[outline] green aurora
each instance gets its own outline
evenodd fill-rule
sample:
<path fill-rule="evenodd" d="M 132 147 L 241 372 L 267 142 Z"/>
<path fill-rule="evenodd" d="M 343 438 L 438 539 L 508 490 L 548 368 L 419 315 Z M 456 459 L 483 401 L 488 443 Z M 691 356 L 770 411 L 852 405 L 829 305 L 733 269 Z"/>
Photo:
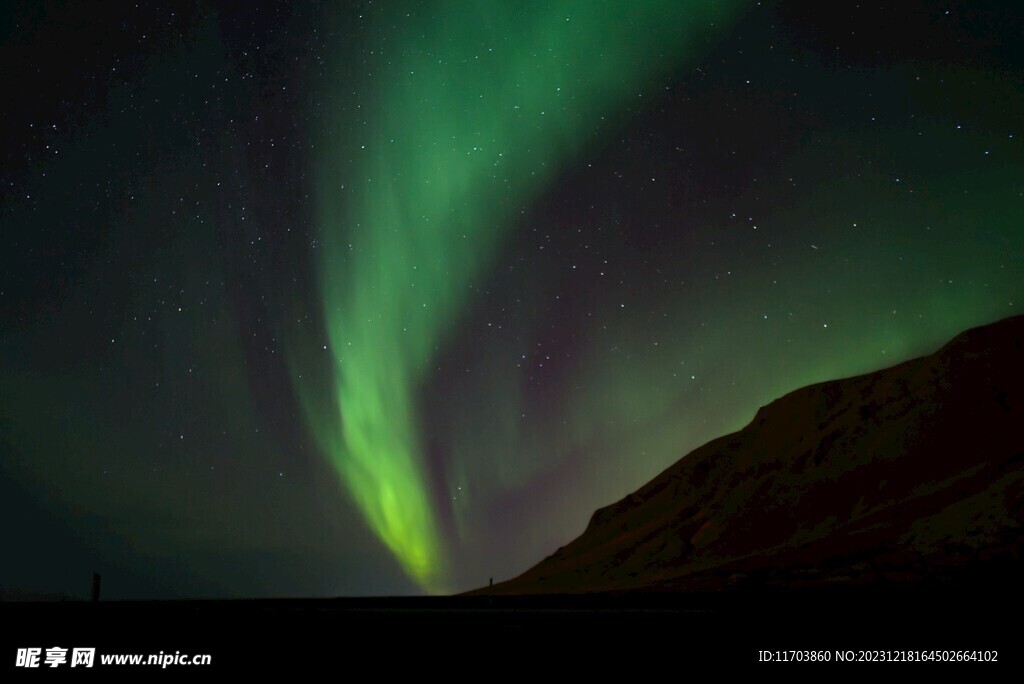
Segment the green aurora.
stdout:
<path fill-rule="evenodd" d="M 11 4 L 5 45 L 12 101 L 1 212 L 6 257 L 0 278 L 0 499 L 11 542 L 0 586 L 79 595 L 91 569 L 103 572 L 105 596 L 120 598 L 382 595 L 466 590 L 515 576 L 582 532 L 594 509 L 620 499 L 699 446 L 748 423 L 762 405 L 807 384 L 879 369 L 933 350 L 967 328 L 1019 313 L 1024 297 L 1024 60 L 1018 8 L 1007 3 L 911 2 L 880 8 L 862 3 L 562 1 L 204 3 L 172 12 L 161 3 L 121 6 Z"/>
<path fill-rule="evenodd" d="M 318 262 L 337 398 L 334 406 L 305 401 L 317 437 L 369 524 L 422 587 L 438 589 L 444 561 L 421 458 L 414 396 L 453 323 L 457 320 L 515 216 L 598 130 L 611 128 L 622 118 L 624 106 L 696 50 L 707 31 L 729 18 L 735 2 L 629 2 L 572 1 L 523 4 L 519 2 L 441 3 L 432 16 L 388 17 L 371 52 L 364 104 L 354 112 L 364 124 L 358 135 L 333 135 L 334 130 L 358 130 L 348 118 L 354 111 L 326 113 L 327 135 L 318 155 L 318 223 L 324 241 Z M 352 90 L 348 82 L 333 107 Z"/>

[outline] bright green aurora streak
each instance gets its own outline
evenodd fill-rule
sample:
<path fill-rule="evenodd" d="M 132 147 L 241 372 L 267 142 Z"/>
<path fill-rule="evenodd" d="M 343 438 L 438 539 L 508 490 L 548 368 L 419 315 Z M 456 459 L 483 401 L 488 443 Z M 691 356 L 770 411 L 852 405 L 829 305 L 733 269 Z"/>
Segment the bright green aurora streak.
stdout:
<path fill-rule="evenodd" d="M 515 217 L 598 131 L 609 132 L 631 102 L 643 103 L 643 90 L 657 85 L 733 13 L 735 2 L 661 0 L 637 1 L 567 0 L 537 3 L 493 1 L 439 3 L 431 15 L 399 12 L 376 18 L 375 43 L 361 46 L 360 85 L 341 78 L 322 105 L 325 133 L 317 154 L 319 275 L 333 373 L 331 397 L 319 401 L 296 379 L 307 417 L 320 444 L 371 527 L 414 580 L 426 590 L 440 590 L 444 571 L 443 538 L 431 504 L 430 484 L 421 452 L 415 397 L 445 339 Z"/>

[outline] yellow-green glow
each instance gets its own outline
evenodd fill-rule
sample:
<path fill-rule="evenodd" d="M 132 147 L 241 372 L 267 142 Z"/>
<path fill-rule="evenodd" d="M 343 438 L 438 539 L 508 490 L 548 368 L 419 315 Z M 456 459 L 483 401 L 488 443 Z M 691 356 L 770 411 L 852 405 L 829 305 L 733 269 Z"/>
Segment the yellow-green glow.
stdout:
<path fill-rule="evenodd" d="M 473 293 L 473 285 L 491 264 L 497 247 L 521 210 L 596 133 L 612 131 L 630 106 L 643 107 L 644 90 L 656 85 L 699 44 L 699 38 L 727 18 L 736 2 L 563 0 L 558 2 L 441 2 L 424 11 L 369 17 L 375 39 L 360 47 L 357 85 L 350 80 L 354 64 L 338 60 L 339 84 L 319 102 L 325 124 L 317 158 L 320 284 L 336 389 L 330 401 L 302 398 L 318 440 L 370 525 L 414 580 L 427 590 L 439 589 L 445 558 L 443 537 L 431 505 L 431 475 L 423 460 L 417 418 L 418 389 Z"/>

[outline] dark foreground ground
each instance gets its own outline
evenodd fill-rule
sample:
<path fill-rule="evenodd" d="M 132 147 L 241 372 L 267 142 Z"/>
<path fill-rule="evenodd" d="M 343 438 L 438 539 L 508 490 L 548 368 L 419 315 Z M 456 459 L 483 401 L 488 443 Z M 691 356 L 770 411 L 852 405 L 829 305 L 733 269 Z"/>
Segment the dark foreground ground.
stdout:
<path fill-rule="evenodd" d="M 282 669 L 297 673 L 326 668 L 344 678 L 367 672 L 390 676 L 401 672 L 490 678 L 513 669 L 557 668 L 579 674 L 623 667 L 641 678 L 690 675 L 720 668 L 748 667 L 786 671 L 816 669 L 820 675 L 834 669 L 932 671 L 952 666 L 981 675 L 998 667 L 1019 669 L 1021 659 L 1020 596 L 979 586 L 942 591 L 916 591 L 908 588 L 678 595 L 635 594 L 594 596 L 287 599 L 275 600 L 0 604 L 0 656 L 7 671 L 15 670 L 18 648 L 96 648 L 95 673 L 156 671 L 160 666 L 112 666 L 99 663 L 102 654 L 210 654 L 209 672 Z M 965 652 L 979 659 L 996 657 L 998 662 L 879 662 L 883 659 L 951 659 Z M 831 663 L 777 662 L 823 656 L 792 652 L 826 652 Z M 167 669 L 183 674 L 198 668 L 171 664 Z M 838 663 L 838 650 L 860 662 Z M 773 663 L 761 662 L 763 651 L 772 652 Z"/>

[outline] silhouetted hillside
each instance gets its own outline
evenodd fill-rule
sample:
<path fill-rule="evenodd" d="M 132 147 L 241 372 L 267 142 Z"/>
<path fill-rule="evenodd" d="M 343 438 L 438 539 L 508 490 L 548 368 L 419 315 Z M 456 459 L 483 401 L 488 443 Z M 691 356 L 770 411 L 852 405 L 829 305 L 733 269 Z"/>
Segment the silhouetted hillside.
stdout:
<path fill-rule="evenodd" d="M 639 490 L 596 512 L 582 535 L 517 578 L 479 592 L 504 594 L 630 590 L 703 590 L 836 585 L 859 586 L 928 586 L 979 581 L 1012 581 L 1020 562 L 1024 495 L 1024 317 L 1014 317 L 959 335 L 937 352 L 872 374 L 800 388 L 762 408 L 746 428 L 697 448 Z"/>

